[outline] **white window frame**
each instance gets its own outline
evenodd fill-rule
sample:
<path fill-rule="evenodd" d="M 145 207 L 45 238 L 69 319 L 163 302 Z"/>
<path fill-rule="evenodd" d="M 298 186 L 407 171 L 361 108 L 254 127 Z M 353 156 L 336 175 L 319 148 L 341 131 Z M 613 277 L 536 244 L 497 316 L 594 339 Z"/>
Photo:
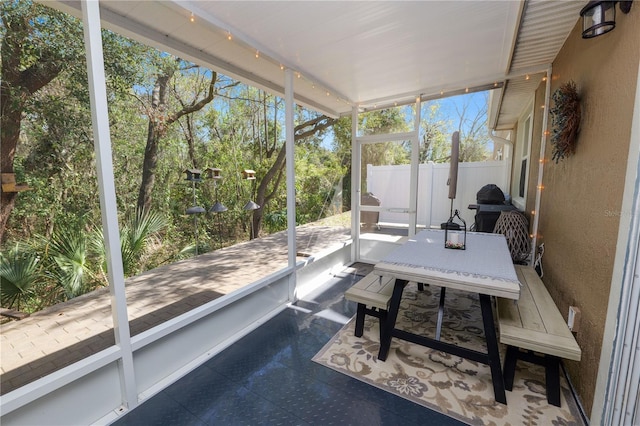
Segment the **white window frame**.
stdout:
<path fill-rule="evenodd" d="M 512 179 L 512 185 L 511 192 L 512 204 L 522 211 L 525 211 L 528 189 L 530 168 L 531 164 L 531 153 L 533 130 L 533 100 L 531 100 L 524 111 L 518 122 L 518 126 L 516 144 L 514 151 L 514 160 L 513 167 L 514 173 Z M 521 197 L 520 190 L 522 171 L 522 162 L 526 159 L 526 168 L 524 172 L 524 191 Z"/>

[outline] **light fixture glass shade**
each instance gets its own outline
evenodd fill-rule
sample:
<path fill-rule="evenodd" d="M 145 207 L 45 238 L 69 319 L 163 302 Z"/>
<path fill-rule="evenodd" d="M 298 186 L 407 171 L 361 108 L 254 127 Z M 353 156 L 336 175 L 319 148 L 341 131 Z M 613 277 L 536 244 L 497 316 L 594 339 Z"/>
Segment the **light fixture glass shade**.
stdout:
<path fill-rule="evenodd" d="M 188 215 L 203 213 L 206 211 L 203 207 L 197 206 L 193 206 L 186 209 L 186 214 L 190 214 Z"/>
<path fill-rule="evenodd" d="M 260 206 L 254 202 L 250 200 L 251 201 L 248 201 L 244 207 L 244 210 L 256 210 L 260 208 Z"/>
<path fill-rule="evenodd" d="M 606 33 L 615 28 L 615 1 L 590 1 L 581 11 L 580 13 L 583 23 L 582 38 L 592 38 Z"/>
<path fill-rule="evenodd" d="M 218 201 L 217 200 L 211 208 L 210 208 L 209 212 L 217 213 L 224 212 L 228 210 L 228 208 Z"/>

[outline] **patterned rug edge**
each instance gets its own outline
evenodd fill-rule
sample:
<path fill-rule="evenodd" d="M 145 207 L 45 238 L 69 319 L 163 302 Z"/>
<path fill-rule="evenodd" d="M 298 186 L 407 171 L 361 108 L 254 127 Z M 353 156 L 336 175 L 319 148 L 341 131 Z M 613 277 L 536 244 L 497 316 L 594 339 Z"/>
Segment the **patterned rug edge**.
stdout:
<path fill-rule="evenodd" d="M 380 385 L 369 379 L 344 370 L 325 363 L 319 359 L 334 345 L 335 338 L 343 332 L 348 332 L 349 328 L 353 328 L 355 321 L 355 315 L 332 337 L 330 341 L 325 344 L 312 359 L 312 361 L 318 364 L 337 372 L 348 376 L 354 379 L 370 385 L 382 390 L 393 394 L 399 397 L 410 401 L 426 408 L 444 415 L 451 418 L 468 424 L 474 426 L 478 424 L 471 422 L 468 418 L 461 416 L 456 413 L 445 412 L 438 406 L 411 396 L 402 396 L 392 392 L 384 386 Z"/>
<path fill-rule="evenodd" d="M 387 386 L 375 382 L 368 377 L 360 375 L 323 361 L 322 359 L 333 347 L 344 333 L 353 333 L 355 317 L 353 317 L 313 356 L 312 361 L 327 368 L 385 391 L 412 402 L 453 419 L 473 426 L 489 424 L 497 424 L 494 419 L 489 419 L 485 422 L 482 418 L 475 416 L 471 418 L 457 412 L 443 408 L 433 403 L 420 398 L 395 392 Z M 565 378 L 561 376 L 561 391 L 563 398 L 563 408 L 569 411 L 575 419 L 580 419 L 576 422 L 561 422 L 557 424 L 583 425 L 583 423 L 580 415 L 572 405 L 567 403 L 572 396 L 570 390 L 566 387 Z M 366 333 L 367 327 L 364 328 Z"/>

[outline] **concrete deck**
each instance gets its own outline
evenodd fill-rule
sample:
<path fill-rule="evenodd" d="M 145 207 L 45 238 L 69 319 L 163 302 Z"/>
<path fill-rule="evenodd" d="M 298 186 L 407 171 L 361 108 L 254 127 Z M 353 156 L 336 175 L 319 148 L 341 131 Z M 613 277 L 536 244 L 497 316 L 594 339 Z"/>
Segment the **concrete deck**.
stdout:
<path fill-rule="evenodd" d="M 287 232 L 281 232 L 266 237 L 228 247 L 151 270 L 126 280 L 126 293 L 131 335 L 136 335 L 157 325 L 286 267 L 288 263 Z M 0 325 L 0 394 L 4 394 L 113 345 L 114 337 L 109 288 L 103 288 L 35 313 L 28 318 Z M 350 229 L 339 226 L 322 226 L 306 225 L 297 228 L 297 250 L 299 260 L 345 245 L 350 239 Z"/>

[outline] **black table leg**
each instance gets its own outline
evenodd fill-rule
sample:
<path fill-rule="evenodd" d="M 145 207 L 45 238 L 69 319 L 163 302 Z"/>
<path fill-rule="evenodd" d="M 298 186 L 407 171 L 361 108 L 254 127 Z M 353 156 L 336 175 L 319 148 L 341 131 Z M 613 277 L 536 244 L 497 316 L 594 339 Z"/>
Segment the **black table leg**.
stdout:
<path fill-rule="evenodd" d="M 357 307 L 357 311 L 354 336 L 358 337 L 362 337 L 363 333 L 365 316 L 366 314 L 366 305 L 361 303 L 358 303 Z"/>
<path fill-rule="evenodd" d="M 393 330 L 395 326 L 403 291 L 408 281 L 397 279 L 395 281 L 394 289 L 390 303 L 388 312 L 381 332 L 380 347 L 378 357 L 379 360 L 384 361 L 386 360 L 389 350 L 391 342 Z"/>
<path fill-rule="evenodd" d="M 480 294 L 479 296 L 480 300 L 483 322 L 488 353 L 489 365 L 491 370 L 495 401 L 506 404 L 505 384 L 502 372 L 497 338 L 495 328 L 490 295 Z"/>
<path fill-rule="evenodd" d="M 436 332 L 436 334 L 435 339 L 440 341 L 443 316 L 444 308 L 445 297 L 446 287 L 441 287 L 441 290 L 440 299 L 437 317 Z"/>
<path fill-rule="evenodd" d="M 548 403 L 558 407 L 561 407 L 560 388 L 560 379 L 559 375 L 560 365 L 560 358 L 550 355 L 545 355 L 545 373 L 547 397 Z"/>
<path fill-rule="evenodd" d="M 505 358 L 503 371 L 503 375 L 505 383 L 505 390 L 512 391 L 515 373 L 516 365 L 518 358 L 519 348 L 509 345 L 508 344 Z"/>

